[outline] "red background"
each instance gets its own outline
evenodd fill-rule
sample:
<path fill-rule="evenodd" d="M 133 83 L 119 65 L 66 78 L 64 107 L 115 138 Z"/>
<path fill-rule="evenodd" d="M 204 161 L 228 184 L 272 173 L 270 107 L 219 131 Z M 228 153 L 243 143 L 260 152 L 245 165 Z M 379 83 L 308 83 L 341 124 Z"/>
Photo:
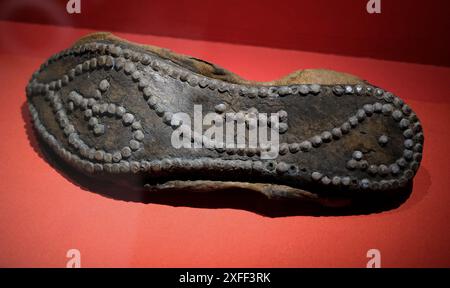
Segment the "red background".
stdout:
<path fill-rule="evenodd" d="M 0 19 L 88 28 L 102 30 L 115 31 L 244 44 L 358 56 L 439 65 L 450 66 L 450 40 L 448 36 L 450 1 L 446 0 L 421 1 L 417 0 L 381 0 L 382 14 L 367 14 L 366 9 L 367 0 L 283 0 L 279 1 L 263 0 L 228 0 L 224 1 L 192 0 L 175 1 L 165 0 L 97 0 L 93 1 L 81 0 L 81 14 L 68 15 L 65 11 L 67 0 L 47 0 L 43 1 L 27 0 L 2 0 L 0 4 Z"/>
<path fill-rule="evenodd" d="M 0 150 L 0 250 L 0 266 L 45 266 L 66 267 L 66 252 L 73 247 L 81 251 L 81 266 L 211 267 L 316 267 L 366 267 L 366 252 L 372 248 L 380 249 L 383 267 L 419 267 L 450 266 L 449 201 L 450 167 L 447 129 L 450 118 L 450 68 L 344 56 L 339 56 L 292 50 L 221 43 L 130 33 L 117 33 L 122 37 L 135 41 L 161 46 L 216 63 L 249 79 L 270 80 L 301 68 L 328 68 L 356 74 L 399 95 L 416 111 L 423 124 L 426 142 L 422 164 L 415 179 L 413 191 L 410 198 L 397 209 L 369 215 L 334 217 L 297 216 L 272 218 L 237 209 L 206 209 L 128 202 L 111 199 L 81 188 L 61 174 L 41 158 L 27 112 L 24 88 L 33 71 L 51 54 L 68 47 L 79 37 L 94 30 L 47 25 L 0 21 L 0 129 L 1 133 Z M 133 26 L 134 20 L 130 17 L 128 25 Z M 330 16 L 336 21 L 342 17 Z M 109 14 L 112 21 L 116 14 Z M 61 18 L 66 18 L 62 9 Z M 382 0 L 383 5 L 391 1 Z M 443 57 L 445 53 L 436 54 Z"/>

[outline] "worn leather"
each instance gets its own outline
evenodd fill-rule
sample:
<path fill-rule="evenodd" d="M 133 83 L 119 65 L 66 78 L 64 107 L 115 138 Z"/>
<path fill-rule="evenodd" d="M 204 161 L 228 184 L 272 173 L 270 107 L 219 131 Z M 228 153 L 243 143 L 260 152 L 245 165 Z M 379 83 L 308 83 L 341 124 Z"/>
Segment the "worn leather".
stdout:
<path fill-rule="evenodd" d="M 364 195 L 382 195 L 399 193 L 410 184 L 420 164 L 423 146 L 423 132 L 416 114 L 400 98 L 353 75 L 329 70 L 302 70 L 270 82 L 248 81 L 216 65 L 188 56 L 180 55 L 162 48 L 131 43 L 107 33 L 97 33 L 82 38 L 70 48 L 54 55 L 34 73 L 26 89 L 31 114 L 40 138 L 58 160 L 77 169 L 88 177 L 96 179 L 108 178 L 119 181 L 137 177 L 142 179 L 142 187 L 150 190 L 191 189 L 206 191 L 223 188 L 243 188 L 260 192 L 270 198 L 300 198 L 330 204 L 329 199 L 340 201 Z M 260 149 L 173 148 L 170 135 L 179 127 L 172 122 L 174 113 L 183 112 L 193 117 L 194 105 L 202 105 L 203 113 L 218 111 L 224 114 L 229 112 L 256 113 L 278 113 L 283 130 L 280 134 L 280 151 L 276 159 L 261 159 Z"/>

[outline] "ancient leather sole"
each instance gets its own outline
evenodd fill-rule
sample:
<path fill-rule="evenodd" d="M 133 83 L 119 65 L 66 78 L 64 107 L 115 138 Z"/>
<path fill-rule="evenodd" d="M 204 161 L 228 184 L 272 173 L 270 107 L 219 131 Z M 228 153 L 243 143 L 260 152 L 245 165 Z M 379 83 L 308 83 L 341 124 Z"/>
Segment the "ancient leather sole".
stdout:
<path fill-rule="evenodd" d="M 35 72 L 26 89 L 31 115 L 37 132 L 59 158 L 91 177 L 111 176 L 118 178 L 142 176 L 150 189 L 167 189 L 197 186 L 207 190 L 230 185 L 252 189 L 271 197 L 322 199 L 396 193 L 409 184 L 420 165 L 424 139 L 421 125 L 416 115 L 405 102 L 391 93 L 352 76 L 328 71 L 295 73 L 277 82 L 261 83 L 246 81 L 231 73 L 212 64 L 149 47 L 136 45 L 106 34 L 98 34 L 83 39 L 70 48 L 54 55 Z M 176 149 L 171 144 L 171 134 L 181 125 L 172 121 L 174 113 L 182 112 L 193 115 L 194 105 L 201 104 L 204 112 L 276 113 L 279 118 L 280 145 L 278 158 L 268 160 L 261 159 L 261 148 L 224 148 Z"/>

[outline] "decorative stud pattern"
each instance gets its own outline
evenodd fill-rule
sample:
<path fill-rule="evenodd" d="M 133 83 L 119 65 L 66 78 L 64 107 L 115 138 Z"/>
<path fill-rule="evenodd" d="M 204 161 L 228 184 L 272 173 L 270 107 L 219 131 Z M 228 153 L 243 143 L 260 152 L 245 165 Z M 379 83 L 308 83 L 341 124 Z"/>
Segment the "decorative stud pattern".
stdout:
<path fill-rule="evenodd" d="M 56 119 L 67 138 L 70 145 L 78 151 L 79 155 L 74 154 L 61 146 L 54 136 L 49 133 L 40 121 L 36 110 L 30 102 L 29 106 L 34 123 L 43 138 L 56 150 L 59 155 L 82 169 L 91 173 L 102 171 L 113 173 L 148 171 L 160 171 L 171 165 L 177 165 L 201 168 L 217 165 L 221 167 L 227 166 L 267 173 L 279 173 L 291 176 L 306 176 L 297 165 L 274 161 L 270 169 L 260 161 L 244 160 L 198 159 L 194 160 L 176 159 L 130 161 L 126 160 L 135 151 L 141 148 L 141 143 L 145 137 L 140 123 L 135 116 L 124 108 L 113 103 L 101 102 L 104 93 L 109 89 L 110 83 L 105 79 L 98 84 L 98 88 L 92 97 L 85 97 L 74 90 L 68 103 L 62 103 L 59 90 L 81 74 L 100 68 L 120 70 L 137 84 L 150 108 L 154 110 L 164 123 L 170 125 L 172 115 L 147 88 L 149 84 L 138 67 L 139 65 L 150 66 L 154 71 L 178 80 L 190 86 L 251 98 L 303 96 L 314 96 L 329 88 L 318 84 L 279 86 L 251 86 L 232 84 L 194 74 L 181 67 L 175 67 L 158 58 L 129 50 L 113 44 L 97 43 L 87 43 L 55 54 L 36 72 L 27 88 L 28 95 L 41 94 L 51 103 Z M 397 175 L 394 179 L 372 180 L 365 178 L 360 180 L 344 175 L 325 175 L 317 171 L 307 172 L 314 181 L 318 181 L 324 185 L 359 187 L 363 189 L 389 189 L 395 186 L 403 185 L 412 178 L 418 167 L 421 157 L 423 138 L 422 128 L 416 116 L 406 104 L 391 93 L 368 85 L 342 85 L 330 87 L 336 97 L 346 97 L 346 95 L 373 96 L 380 100 L 371 104 L 366 104 L 341 125 L 297 143 L 280 143 L 280 154 L 293 153 L 305 153 L 343 138 L 362 122 L 374 114 L 389 116 L 397 121 L 405 139 L 403 156 L 393 163 L 376 165 L 370 164 L 356 150 L 352 158 L 347 163 L 348 169 L 361 169 L 373 177 L 386 177 L 390 175 Z M 128 145 L 117 151 L 109 151 L 90 147 L 81 139 L 67 114 L 74 113 L 80 109 L 93 132 L 98 137 L 107 132 L 107 127 L 99 121 L 103 117 L 115 117 L 122 121 L 123 125 L 132 129 L 132 138 Z M 36 78 L 42 70 L 61 58 L 74 55 L 78 56 L 88 54 L 100 55 L 75 66 L 60 78 L 49 83 L 38 83 Z M 278 111 L 280 122 L 280 133 L 285 133 L 288 128 L 286 111 Z M 382 147 L 388 143 L 388 136 L 382 134 L 377 141 Z M 257 155 L 258 151 L 244 151 L 244 155 Z M 219 112 L 226 109 L 219 104 L 214 108 Z"/>
<path fill-rule="evenodd" d="M 68 113 L 75 113 L 77 109 L 84 114 L 84 118 L 88 123 L 88 127 L 92 130 L 93 134 L 98 137 L 104 134 L 106 129 L 105 125 L 100 123 L 99 119 L 103 117 L 114 117 L 122 119 L 124 125 L 132 125 L 134 139 L 129 140 L 129 145 L 122 148 L 118 151 L 105 152 L 104 150 L 91 147 L 81 138 L 63 107 L 60 95 L 59 88 L 55 85 L 53 90 L 47 92 L 46 98 L 50 101 L 60 126 L 68 140 L 68 143 L 79 152 L 82 157 L 100 162 L 118 162 L 125 158 L 131 157 L 131 152 L 139 149 L 144 138 L 144 134 L 135 118 L 133 114 L 126 112 L 125 108 L 121 106 L 117 106 L 113 103 L 100 102 L 103 93 L 107 92 L 110 86 L 109 80 L 103 79 L 98 85 L 98 90 L 100 94 L 96 94 L 90 97 L 86 97 L 74 90 L 69 93 L 66 106 Z M 108 58 L 103 60 L 98 59 L 99 66 L 108 65 Z M 86 167 L 94 167 L 88 163 Z M 99 165 L 97 170 L 101 170 Z"/>

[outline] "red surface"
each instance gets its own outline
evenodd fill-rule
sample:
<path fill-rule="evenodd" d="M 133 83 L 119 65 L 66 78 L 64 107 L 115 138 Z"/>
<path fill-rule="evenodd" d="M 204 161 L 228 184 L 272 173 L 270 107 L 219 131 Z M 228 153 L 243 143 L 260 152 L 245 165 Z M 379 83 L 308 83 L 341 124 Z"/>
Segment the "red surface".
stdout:
<path fill-rule="evenodd" d="M 133 266 L 164 267 L 195 266 L 220 267 L 224 266 L 285 267 L 338 266 L 365 267 L 367 249 L 376 248 L 381 250 L 382 267 L 397 267 L 450 266 L 450 193 L 448 129 L 450 110 L 450 69 L 438 67 L 283 50 L 128 34 L 118 34 L 126 39 L 162 46 L 214 62 L 250 79 L 269 80 L 301 68 L 327 68 L 344 71 L 358 75 L 401 96 L 418 114 L 423 124 L 426 142 L 422 165 L 415 179 L 414 189 L 410 199 L 397 209 L 381 213 L 361 216 L 327 217 L 297 216 L 293 217 L 269 218 L 247 211 L 231 209 L 205 209 L 125 202 L 111 199 L 79 188 L 46 163 L 31 146 L 26 127 L 29 117 L 26 109 L 24 88 L 31 74 L 50 54 L 67 47 L 80 36 L 91 31 L 86 30 L 4 22 L 0 22 L 0 76 L 1 98 L 0 113 L 0 154 L 0 266 L 47 266 L 66 267 L 66 251 L 74 247 L 81 251 L 81 266 Z M 5 42 L 5 35 L 9 35 L 9 44 Z"/>
<path fill-rule="evenodd" d="M 450 7 L 450 1 L 446 0 L 423 1 L 419 0 L 381 0 L 381 14 L 369 14 L 366 10 L 367 0 L 284 0 L 280 1 L 266 0 L 231 0 L 221 1 L 199 0 L 182 1 L 160 0 L 99 0 L 93 1 L 81 0 L 81 14 L 66 14 L 66 0 L 5 0 L 0 2 L 0 19 L 89 28 L 103 30 L 166 36 L 283 48 L 386 59 L 446 66 L 450 66 L 450 39 L 447 35 L 450 27 L 450 18 L 448 14 Z"/>

